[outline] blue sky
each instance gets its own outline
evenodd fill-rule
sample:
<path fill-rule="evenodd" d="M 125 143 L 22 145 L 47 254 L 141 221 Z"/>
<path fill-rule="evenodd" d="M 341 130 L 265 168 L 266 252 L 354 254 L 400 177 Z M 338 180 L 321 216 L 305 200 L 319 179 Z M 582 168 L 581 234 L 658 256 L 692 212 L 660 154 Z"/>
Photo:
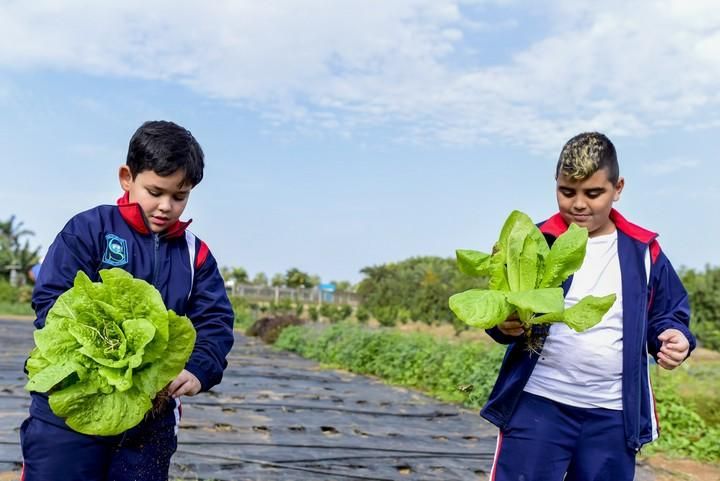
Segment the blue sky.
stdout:
<path fill-rule="evenodd" d="M 720 12 L 714 1 L 592 2 L 557 0 L 548 2 L 467 0 L 313 1 L 122 2 L 121 6 L 74 1 L 0 2 L 0 138 L 3 181 L 0 191 L 0 219 L 14 214 L 36 233 L 33 242 L 46 248 L 70 216 L 95 205 L 114 202 L 120 193 L 117 176 L 131 133 L 146 119 L 170 119 L 192 130 L 206 152 L 206 179 L 193 191 L 186 217 L 194 219 L 192 230 L 209 244 L 219 263 L 271 275 L 295 266 L 329 280 L 360 280 L 360 268 L 419 255 L 452 256 L 455 248 L 490 249 L 508 212 L 519 208 L 539 221 L 555 212 L 553 169 L 562 144 L 578 131 L 601 130 L 615 141 L 627 187 L 616 207 L 631 220 L 661 233 L 660 243 L 676 266 L 718 265 L 720 181 L 717 140 L 720 136 Z"/>

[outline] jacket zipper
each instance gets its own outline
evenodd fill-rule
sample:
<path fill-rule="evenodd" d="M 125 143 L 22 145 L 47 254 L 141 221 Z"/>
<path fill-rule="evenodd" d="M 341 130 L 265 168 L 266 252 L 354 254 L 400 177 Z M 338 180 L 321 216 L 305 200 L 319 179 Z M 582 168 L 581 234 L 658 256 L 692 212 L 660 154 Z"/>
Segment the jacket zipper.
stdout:
<path fill-rule="evenodd" d="M 641 436 L 640 429 L 640 424 L 642 408 L 642 391 L 643 378 L 647 376 L 647 365 L 644 370 L 642 361 L 643 351 L 647 357 L 647 324 L 649 320 L 648 305 L 648 298 L 650 286 L 648 281 L 643 290 L 643 296 L 641 296 L 641 308 L 640 313 L 643 319 L 640 330 L 639 355 L 638 371 L 639 373 L 637 413 L 637 420 L 635 428 L 636 444 L 637 444 L 636 451 L 640 451 L 642 444 L 640 440 Z M 643 251 L 643 258 L 647 254 Z M 646 365 L 650 360 L 646 358 Z M 647 390 L 651 389 L 649 385 Z M 649 416 L 652 417 L 652 412 Z"/>
<path fill-rule="evenodd" d="M 160 239 L 158 234 L 154 233 L 153 234 L 154 249 L 153 264 L 153 271 L 152 284 L 156 287 L 159 271 L 159 247 Z"/>

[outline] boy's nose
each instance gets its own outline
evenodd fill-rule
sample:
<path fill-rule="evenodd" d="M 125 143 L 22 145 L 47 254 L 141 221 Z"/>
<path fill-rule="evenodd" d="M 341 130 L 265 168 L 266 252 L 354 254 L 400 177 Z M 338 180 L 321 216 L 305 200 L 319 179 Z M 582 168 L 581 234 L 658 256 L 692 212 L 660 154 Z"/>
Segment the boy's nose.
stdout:
<path fill-rule="evenodd" d="M 588 207 L 586 201 L 578 196 L 579 197 L 576 197 L 573 203 L 573 207 L 574 209 L 579 211 L 583 210 Z"/>
<path fill-rule="evenodd" d="M 163 212 L 166 212 L 170 210 L 171 208 L 170 202 L 167 200 L 161 200 L 159 204 L 158 205 L 158 209 Z"/>

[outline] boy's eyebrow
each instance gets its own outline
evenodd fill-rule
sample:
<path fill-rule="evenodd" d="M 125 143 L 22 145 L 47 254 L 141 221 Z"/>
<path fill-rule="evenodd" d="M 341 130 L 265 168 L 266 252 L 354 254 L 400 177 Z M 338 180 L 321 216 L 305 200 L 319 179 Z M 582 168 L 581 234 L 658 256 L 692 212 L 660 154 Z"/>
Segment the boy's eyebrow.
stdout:
<path fill-rule="evenodd" d="M 584 191 L 585 192 L 602 192 L 606 191 L 606 187 L 590 187 L 592 188 L 579 189 Z M 558 188 L 560 190 L 575 191 L 580 190 L 576 188 L 569 186 L 559 185 Z"/>
<path fill-rule="evenodd" d="M 165 192 L 167 189 L 165 189 L 157 185 L 151 184 L 150 183 L 147 187 L 154 190 L 159 191 Z M 181 190 L 176 193 L 189 193 L 192 189 L 192 187 L 187 186 L 189 187 L 185 190 Z M 183 189 L 183 186 L 179 186 L 180 189 Z"/>

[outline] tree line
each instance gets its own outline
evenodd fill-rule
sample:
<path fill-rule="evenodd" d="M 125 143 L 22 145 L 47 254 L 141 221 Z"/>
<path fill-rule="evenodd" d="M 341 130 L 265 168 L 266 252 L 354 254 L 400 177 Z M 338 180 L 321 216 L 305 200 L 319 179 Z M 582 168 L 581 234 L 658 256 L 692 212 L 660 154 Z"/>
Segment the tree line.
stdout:
<path fill-rule="evenodd" d="M 321 279 L 319 275 L 314 274 L 310 274 L 295 267 L 289 269 L 284 273 L 276 273 L 270 278 L 263 272 L 258 272 L 251 278 L 245 268 L 241 267 L 235 267 L 223 266 L 220 270 L 223 277 L 226 281 L 230 281 L 240 284 L 246 284 L 258 286 L 286 287 L 297 288 L 311 288 L 321 285 Z M 354 292 L 354 287 L 350 281 L 331 281 L 330 283 L 335 285 L 336 290 L 346 292 Z"/>
<path fill-rule="evenodd" d="M 473 278 L 460 273 L 453 258 L 446 258 L 426 256 L 411 258 L 398 262 L 366 267 L 360 271 L 365 276 L 358 285 L 357 291 L 362 297 L 362 306 L 383 325 L 389 326 L 409 321 L 418 321 L 430 324 L 451 323 L 459 330 L 466 327 L 455 318 L 448 306 L 448 298 L 453 294 L 472 288 L 485 288 L 488 280 L 481 278 Z M 720 351 L 720 268 L 707 265 L 703 270 L 681 268 L 679 274 L 688 292 L 692 311 L 691 328 L 703 347 Z"/>
<path fill-rule="evenodd" d="M 430 324 L 451 323 L 459 330 L 464 328 L 448 308 L 448 299 L 452 294 L 471 288 L 486 288 L 487 279 L 469 277 L 459 272 L 454 259 L 431 256 L 420 256 L 396 262 L 365 267 L 360 271 L 364 277 L 356 286 L 348 281 L 333 281 L 338 291 L 356 292 L 362 296 L 362 309 L 384 326 L 389 326 L 409 321 L 418 321 Z M 720 268 L 706 265 L 704 270 L 681 268 L 679 274 L 688 292 L 692 310 L 692 328 L 702 346 L 720 351 Z M 31 247 L 30 239 L 35 234 L 14 216 L 10 216 L 8 220 L 0 222 L 0 283 L 7 284 L 12 268 L 24 283 L 28 270 L 39 260 L 40 247 Z M 250 278 L 248 273 L 243 267 L 223 267 L 221 271 L 225 279 L 239 283 L 300 288 L 311 288 L 320 285 L 320 277 L 293 267 L 282 273 L 275 274 L 270 278 L 262 271 Z"/>

